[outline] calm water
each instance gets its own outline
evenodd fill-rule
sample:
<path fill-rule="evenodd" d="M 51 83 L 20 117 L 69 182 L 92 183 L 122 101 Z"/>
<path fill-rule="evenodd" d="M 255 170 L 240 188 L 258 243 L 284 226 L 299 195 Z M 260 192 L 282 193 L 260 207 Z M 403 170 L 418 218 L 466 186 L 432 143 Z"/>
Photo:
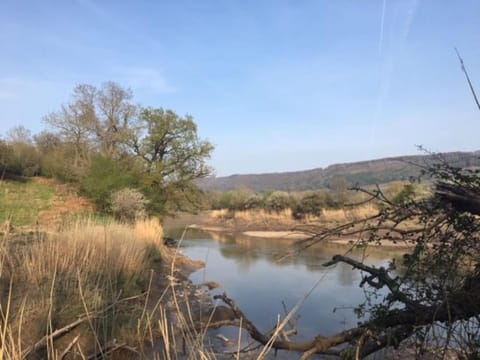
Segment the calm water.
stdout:
<path fill-rule="evenodd" d="M 345 246 L 328 244 L 311 248 L 282 261 L 277 260 L 292 249 L 292 242 L 280 239 L 263 239 L 229 235 L 222 233 L 211 233 L 189 230 L 182 244 L 184 254 L 192 258 L 206 261 L 207 266 L 191 275 L 192 282 L 199 283 L 207 281 L 216 281 L 223 285 L 219 292 L 225 291 L 260 329 L 264 331 L 271 329 L 276 322 L 279 314 L 284 315 L 282 300 L 290 309 L 314 287 L 313 291 L 300 309 L 297 327 L 299 334 L 295 339 L 308 339 L 317 334 L 328 335 L 355 326 L 358 320 L 351 309 L 365 300 L 364 290 L 358 286 L 362 275 L 343 263 L 326 268 L 321 265 L 336 254 L 344 254 L 349 248 Z M 402 251 L 391 251 L 383 249 L 371 249 L 367 256 L 366 263 L 377 266 L 386 265 L 388 260 L 401 255 Z M 349 255 L 360 259 L 364 253 L 357 251 Z"/>

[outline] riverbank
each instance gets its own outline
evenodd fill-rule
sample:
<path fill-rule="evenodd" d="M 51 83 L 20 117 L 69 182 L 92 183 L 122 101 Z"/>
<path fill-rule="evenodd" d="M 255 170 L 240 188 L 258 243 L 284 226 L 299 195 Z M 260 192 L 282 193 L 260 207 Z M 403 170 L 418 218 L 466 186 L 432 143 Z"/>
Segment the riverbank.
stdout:
<path fill-rule="evenodd" d="M 359 222 L 377 213 L 378 209 L 369 205 L 348 209 L 334 209 L 324 210 L 320 216 L 311 216 L 301 220 L 295 220 L 289 209 L 276 213 L 269 213 L 262 210 L 239 211 L 233 212 L 222 210 L 206 211 L 195 215 L 179 213 L 176 217 L 164 219 L 164 226 L 168 229 L 175 229 L 188 227 L 211 233 L 222 233 L 241 234 L 251 238 L 279 240 L 295 242 L 310 239 L 315 235 L 315 231 L 334 228 L 352 222 Z M 335 236 L 326 237 L 323 241 L 348 246 L 359 243 L 360 235 L 343 237 Z M 388 240 L 368 244 L 373 247 L 409 248 L 413 245 L 404 242 Z M 364 238 L 368 237 L 368 232 L 361 233 Z"/>
<path fill-rule="evenodd" d="M 189 278 L 191 274 L 205 265 L 204 261 L 190 259 L 175 248 L 168 248 L 163 243 L 163 230 L 156 218 L 129 224 L 122 224 L 114 222 L 100 223 L 89 220 L 79 220 L 57 232 L 34 232 L 8 227 L 0 237 L 0 286 L 0 310 L 3 320 L 1 326 L 2 331 L 0 359 L 66 358 L 77 358 L 81 352 L 87 358 L 107 357 L 113 359 L 148 358 L 180 358 L 178 354 L 196 353 L 203 340 L 204 332 L 195 332 L 198 317 L 203 313 L 207 316 L 213 307 L 212 297 L 209 292 L 216 284 L 194 284 Z"/>
<path fill-rule="evenodd" d="M 191 258 L 208 260 L 205 268 L 191 275 L 192 282 L 200 284 L 206 280 L 214 280 L 220 282 L 223 286 L 219 293 L 225 292 L 257 327 L 266 333 L 277 320 L 278 315 L 282 316 L 298 302 L 302 295 L 310 292 L 312 285 L 318 283 L 318 288 L 309 294 L 307 300 L 298 311 L 294 318 L 298 319 L 294 325 L 298 336 L 292 337 L 292 341 L 301 341 L 313 338 L 320 333 L 325 336 L 341 332 L 344 328 L 354 328 L 360 319 L 352 312 L 353 307 L 365 301 L 365 294 L 362 288 L 358 286 L 362 280 L 362 275 L 347 264 L 326 267 L 322 265 L 336 254 L 344 254 L 347 250 L 352 258 L 359 260 L 364 259 L 368 265 L 378 268 L 387 268 L 394 258 L 399 265 L 405 252 L 401 249 L 387 248 L 350 249 L 342 245 L 331 243 L 319 244 L 299 252 L 293 251 L 292 240 L 286 239 L 252 238 L 240 233 L 233 234 L 225 231 L 203 233 L 199 231 L 188 230 L 182 243 L 182 252 Z M 239 329 L 226 327 L 208 333 L 211 339 L 223 338 L 226 345 L 237 343 Z M 299 354 L 280 351 L 275 358 L 283 360 L 301 356 Z M 241 348 L 251 341 L 247 334 L 242 334 Z M 386 291 L 378 290 L 378 295 L 384 295 Z M 256 359 L 252 352 L 250 358 Z M 291 331 L 289 326 L 286 331 Z"/>
<path fill-rule="evenodd" d="M 378 209 L 372 205 L 364 205 L 356 207 L 339 209 L 323 209 L 321 213 L 317 216 L 307 216 L 302 219 L 295 219 L 290 208 L 276 212 L 268 212 L 262 209 L 239 211 L 233 211 L 225 209 L 205 211 L 195 214 L 179 213 L 172 217 L 165 217 L 162 222 L 165 227 L 170 228 L 181 227 L 186 224 L 193 225 L 214 231 L 220 231 L 223 229 L 233 232 L 262 231 L 281 231 L 290 232 L 294 229 L 307 225 L 314 224 L 331 227 L 367 218 L 378 213 Z"/>

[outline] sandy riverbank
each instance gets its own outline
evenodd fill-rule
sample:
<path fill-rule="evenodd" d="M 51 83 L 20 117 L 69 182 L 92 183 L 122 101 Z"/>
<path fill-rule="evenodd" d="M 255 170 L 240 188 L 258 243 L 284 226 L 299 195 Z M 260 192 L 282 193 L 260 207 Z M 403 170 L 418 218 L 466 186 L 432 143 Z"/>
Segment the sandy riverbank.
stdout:
<path fill-rule="evenodd" d="M 175 229 L 187 227 L 213 233 L 217 233 L 240 234 L 252 238 L 279 240 L 286 241 L 298 241 L 308 239 L 313 234 L 296 229 L 307 224 L 305 222 L 293 221 L 291 216 L 273 214 L 266 214 L 263 212 L 240 212 L 236 218 L 227 219 L 218 215 L 218 211 L 208 211 L 196 215 L 186 214 L 180 214 L 173 218 L 165 219 L 164 225 L 171 229 Z M 362 217 L 356 213 L 354 215 L 338 210 L 341 214 L 336 214 L 330 218 L 324 215 L 320 224 L 324 227 L 334 227 L 342 224 Z M 408 248 L 413 245 L 402 242 L 394 242 L 390 240 L 384 240 L 380 243 L 371 243 L 370 245 L 374 247 L 403 248 Z M 347 246 L 359 242 L 358 238 L 346 237 L 333 237 L 324 241 Z"/>
<path fill-rule="evenodd" d="M 208 232 L 234 233 L 241 234 L 248 237 L 253 238 L 285 240 L 290 240 L 295 241 L 304 240 L 309 238 L 313 235 L 300 231 L 279 231 L 275 230 L 267 231 L 239 231 L 235 232 L 228 228 L 219 227 L 205 226 L 195 224 L 188 227 Z M 377 247 L 396 248 L 409 248 L 413 245 L 398 241 L 384 240 L 379 243 L 370 243 L 369 246 Z M 358 239 L 348 238 L 332 238 L 323 241 L 336 244 L 350 246 L 356 243 L 360 243 Z"/>
<path fill-rule="evenodd" d="M 299 240 L 307 239 L 311 236 L 303 232 L 295 231 L 246 231 L 241 233 L 249 237 L 270 238 L 272 239 L 277 238 Z"/>

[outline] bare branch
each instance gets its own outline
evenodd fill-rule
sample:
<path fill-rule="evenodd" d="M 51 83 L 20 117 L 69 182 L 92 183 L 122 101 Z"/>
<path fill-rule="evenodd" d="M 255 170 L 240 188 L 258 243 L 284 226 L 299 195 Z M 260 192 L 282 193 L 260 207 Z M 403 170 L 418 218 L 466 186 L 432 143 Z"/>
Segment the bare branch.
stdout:
<path fill-rule="evenodd" d="M 457 48 L 455 46 L 455 51 L 460 62 L 462 71 L 463 71 L 465 75 L 470 89 L 474 98 L 476 104 L 479 110 L 480 110 L 480 103 L 478 99 L 474 88 L 472 84 L 464 63 L 464 62 Z"/>
<path fill-rule="evenodd" d="M 213 299 L 219 299 L 229 306 L 237 318 L 242 320 L 241 325 L 250 335 L 253 339 L 264 345 L 269 344 L 275 349 L 292 351 L 305 352 L 315 349 L 315 353 L 321 353 L 329 349 L 334 346 L 348 342 L 360 336 L 365 330 L 364 328 L 356 328 L 345 331 L 332 336 L 327 336 L 327 337 L 319 335 L 312 340 L 303 342 L 296 342 L 276 339 L 272 342 L 270 337 L 262 333 L 258 329 L 243 313 L 238 307 L 233 300 L 229 298 L 225 293 L 221 295 L 215 295 Z"/>

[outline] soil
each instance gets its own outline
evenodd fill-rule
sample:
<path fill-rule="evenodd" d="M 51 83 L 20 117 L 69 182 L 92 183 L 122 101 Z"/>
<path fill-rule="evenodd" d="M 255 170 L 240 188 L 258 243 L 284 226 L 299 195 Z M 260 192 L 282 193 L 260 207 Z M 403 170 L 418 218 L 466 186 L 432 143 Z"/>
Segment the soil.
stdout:
<path fill-rule="evenodd" d="M 83 197 L 79 196 L 77 191 L 73 185 L 61 183 L 53 179 L 51 179 L 36 177 L 35 181 L 42 184 L 46 184 L 55 188 L 55 195 L 49 206 L 48 210 L 40 212 L 38 223 L 39 228 L 44 231 L 54 231 L 70 216 L 83 213 L 94 212 L 95 206 L 90 201 Z"/>

